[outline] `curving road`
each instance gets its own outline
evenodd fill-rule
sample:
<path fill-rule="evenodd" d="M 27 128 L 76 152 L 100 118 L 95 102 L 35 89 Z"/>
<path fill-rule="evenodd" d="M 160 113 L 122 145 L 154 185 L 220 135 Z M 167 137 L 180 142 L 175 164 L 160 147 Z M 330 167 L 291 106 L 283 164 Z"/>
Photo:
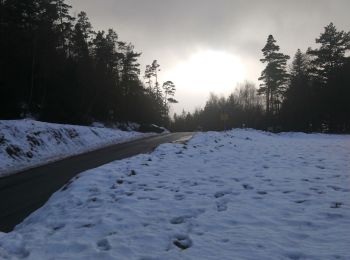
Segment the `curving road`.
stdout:
<path fill-rule="evenodd" d="M 79 173 L 113 161 L 118 160 L 142 153 L 146 153 L 151 151 L 160 144 L 170 142 L 187 140 L 192 137 L 193 133 L 185 132 L 181 133 L 173 133 L 154 136 L 114 145 L 97 150 L 72 157 L 46 165 L 31 169 L 22 172 L 8 177 L 0 178 L 0 231 L 5 232 L 9 232 L 26 217 L 45 203 L 54 192 L 58 190 L 73 177 Z"/>

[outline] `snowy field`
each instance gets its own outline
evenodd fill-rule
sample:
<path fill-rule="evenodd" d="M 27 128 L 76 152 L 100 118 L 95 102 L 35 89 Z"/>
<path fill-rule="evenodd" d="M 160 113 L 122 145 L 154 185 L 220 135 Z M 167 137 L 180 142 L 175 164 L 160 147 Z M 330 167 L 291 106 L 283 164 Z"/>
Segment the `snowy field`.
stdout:
<path fill-rule="evenodd" d="M 54 194 L 46 204 L 30 216 L 11 233 L 0 233 L 0 259 L 9 259 L 187 259 L 350 259 L 350 136 L 293 133 L 276 135 L 252 130 L 235 130 L 224 133 L 200 133 L 186 144 L 163 144 L 151 154 L 146 154 L 108 164 L 81 174 L 75 181 Z"/>
<path fill-rule="evenodd" d="M 128 132 L 115 129 L 55 124 L 40 122 L 32 120 L 0 120 L 0 177 L 7 175 L 26 168 L 35 166 L 52 161 L 84 152 L 100 147 L 125 141 L 134 138 L 143 136 L 141 133 L 133 132 Z"/>

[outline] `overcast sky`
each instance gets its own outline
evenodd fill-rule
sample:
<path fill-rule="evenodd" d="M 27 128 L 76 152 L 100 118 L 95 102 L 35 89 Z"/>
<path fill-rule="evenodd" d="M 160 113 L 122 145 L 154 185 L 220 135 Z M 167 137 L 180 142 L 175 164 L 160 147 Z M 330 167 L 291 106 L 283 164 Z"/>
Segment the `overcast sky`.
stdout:
<path fill-rule="evenodd" d="M 136 50 L 142 52 L 141 62 L 142 68 L 156 59 L 161 66 L 161 80 L 173 80 L 178 90 L 176 97 L 180 103 L 174 107 L 174 111 L 179 112 L 183 109 L 190 110 L 204 105 L 210 91 L 220 94 L 226 94 L 233 90 L 238 80 L 246 79 L 258 83 L 258 78 L 263 67 L 260 63 L 261 51 L 269 34 L 272 34 L 283 52 L 293 57 L 298 47 L 305 51 L 310 46 L 315 46 L 315 39 L 323 31 L 323 27 L 332 22 L 341 30 L 350 31 L 350 0 L 197 0 L 70 0 L 74 12 L 86 11 L 95 30 L 112 28 L 116 30 L 121 40 L 132 42 Z M 204 78 L 209 74 L 206 68 L 215 67 L 214 74 L 220 72 L 220 64 L 212 64 L 203 60 L 206 56 L 213 63 L 217 63 L 222 60 L 224 64 L 232 64 L 232 70 L 225 68 L 222 74 L 226 74 L 226 80 L 233 79 L 223 87 L 214 86 L 201 88 L 200 84 L 204 85 L 203 81 L 199 80 L 197 85 L 184 74 L 193 69 L 192 75 Z M 198 75 L 193 67 L 201 64 L 202 74 Z"/>

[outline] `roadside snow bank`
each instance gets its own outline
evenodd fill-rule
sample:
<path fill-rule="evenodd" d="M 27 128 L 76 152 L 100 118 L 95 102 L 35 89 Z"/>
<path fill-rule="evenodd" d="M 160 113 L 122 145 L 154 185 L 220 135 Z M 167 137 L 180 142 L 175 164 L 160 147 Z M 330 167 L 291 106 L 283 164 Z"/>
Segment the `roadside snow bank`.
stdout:
<path fill-rule="evenodd" d="M 104 146 L 121 142 L 134 138 L 144 136 L 140 133 L 134 132 L 129 132 L 113 129 L 81 126 L 57 124 L 40 122 L 32 120 L 0 120 L 0 177 L 28 167 L 36 166 L 45 163 L 91 150 Z"/>
<path fill-rule="evenodd" d="M 33 259 L 328 259 L 350 259 L 350 151 L 350 136 L 291 134 L 276 135 L 252 130 L 234 130 L 223 133 L 200 133 L 186 144 L 163 144 L 152 153 L 114 162 L 80 174 L 76 180 L 60 191 L 55 193 L 45 205 L 30 216 L 10 234 L 0 234 L 0 259 L 18 258 Z"/>

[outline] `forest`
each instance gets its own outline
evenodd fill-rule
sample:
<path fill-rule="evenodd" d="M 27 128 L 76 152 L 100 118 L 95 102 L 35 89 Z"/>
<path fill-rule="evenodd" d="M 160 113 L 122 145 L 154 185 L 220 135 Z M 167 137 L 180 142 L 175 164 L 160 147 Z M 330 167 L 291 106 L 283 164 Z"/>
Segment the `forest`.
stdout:
<path fill-rule="evenodd" d="M 112 29 L 105 31 L 94 31 L 85 11 L 78 13 L 76 17 L 72 17 L 70 13 L 71 6 L 67 5 L 64 0 L 37 0 L 31 1 L 7 0 L 1 2 L 1 83 L 0 118 L 5 119 L 22 118 L 30 116 L 43 121 L 78 124 L 88 124 L 94 121 L 107 122 L 120 122 L 127 121 L 165 125 L 169 124 L 168 112 L 170 103 L 178 102 L 173 98 L 175 91 L 175 84 L 168 80 L 161 85 L 156 78 L 160 66 L 156 60 L 146 67 L 144 78 L 147 83 L 142 83 L 139 60 L 141 53 L 136 51 L 132 44 L 120 40 L 117 33 Z"/>
<path fill-rule="evenodd" d="M 243 127 L 276 131 L 295 131 L 341 133 L 350 132 L 350 33 L 339 30 L 331 22 L 316 39 L 317 48 L 309 48 L 303 53 L 299 48 L 291 62 L 289 56 L 282 53 L 274 37 L 269 34 L 266 44 L 263 48 L 261 61 L 265 66 L 260 78 L 261 84 L 257 87 L 248 81 L 239 85 L 233 93 L 227 97 L 219 97 L 212 93 L 203 109 L 198 109 L 191 113 L 184 112 L 179 115 L 169 116 L 170 104 L 179 102 L 175 99 L 176 86 L 172 81 L 158 82 L 159 65 L 156 59 L 146 66 L 146 70 L 142 72 L 138 60 L 141 54 L 132 44 L 121 40 L 112 28 L 105 31 L 95 31 L 85 11 L 78 13 L 74 18 L 71 14 L 71 7 L 63 0 L 35 0 L 31 1 L 11 0 L 1 0 L 0 5 L 0 31 L 1 35 L 0 48 L 1 57 L 0 98 L 0 119 L 11 119 L 33 117 L 41 121 L 89 125 L 94 121 L 107 122 L 133 122 L 162 125 L 174 131 L 223 130 L 235 127 Z"/>

